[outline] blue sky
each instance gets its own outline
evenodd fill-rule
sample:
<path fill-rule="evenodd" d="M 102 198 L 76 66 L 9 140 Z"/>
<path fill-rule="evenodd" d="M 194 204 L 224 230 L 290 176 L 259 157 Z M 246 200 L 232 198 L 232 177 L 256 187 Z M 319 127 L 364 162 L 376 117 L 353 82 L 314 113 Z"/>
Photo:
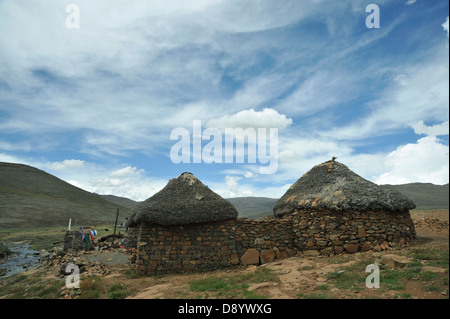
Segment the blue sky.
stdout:
<path fill-rule="evenodd" d="M 367 2 L 358 0 L 326 1 L 273 0 L 113 1 L 0 0 L 0 161 L 22 163 L 37 167 L 88 191 L 144 200 L 162 188 L 171 179 L 186 171 L 192 172 L 208 186 L 224 197 L 247 196 L 281 197 L 289 186 L 315 165 L 337 156 L 340 161 L 365 178 L 379 184 L 399 184 L 412 182 L 449 183 L 449 62 L 448 0 L 388 0 Z M 278 168 L 275 174 L 260 174 L 260 163 L 173 164 L 169 152 L 176 142 L 170 139 L 171 130 L 184 127 L 192 133 L 193 120 L 201 120 L 204 128 L 278 128 Z M 366 6 L 373 3 L 380 8 L 380 28 L 366 28 Z M 67 28 L 66 19 L 72 14 L 65 9 L 70 3 L 79 7 L 80 28 Z"/>

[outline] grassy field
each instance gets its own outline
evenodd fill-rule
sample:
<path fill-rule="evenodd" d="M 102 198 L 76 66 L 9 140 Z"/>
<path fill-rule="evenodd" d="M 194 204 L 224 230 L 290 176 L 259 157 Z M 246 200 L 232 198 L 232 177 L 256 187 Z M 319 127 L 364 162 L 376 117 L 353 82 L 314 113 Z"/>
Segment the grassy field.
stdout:
<path fill-rule="evenodd" d="M 56 246 L 62 246 L 67 228 L 63 227 L 58 227 L 43 227 L 26 229 L 22 228 L 4 229 L 0 231 L 0 242 L 4 243 L 9 242 L 26 242 L 32 245 L 30 249 L 40 250 L 44 249 L 49 250 Z M 112 234 L 114 230 L 114 226 L 108 225 L 95 226 L 98 232 L 97 237 L 101 237 Z M 117 229 L 115 233 L 119 233 Z M 108 231 L 104 230 L 108 228 Z"/>

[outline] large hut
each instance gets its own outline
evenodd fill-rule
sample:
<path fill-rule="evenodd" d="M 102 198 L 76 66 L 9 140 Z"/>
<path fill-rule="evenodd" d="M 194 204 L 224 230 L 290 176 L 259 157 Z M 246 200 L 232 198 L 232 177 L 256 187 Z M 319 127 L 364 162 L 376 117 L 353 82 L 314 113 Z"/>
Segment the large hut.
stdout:
<path fill-rule="evenodd" d="M 388 191 L 356 174 L 343 164 L 332 160 L 315 166 L 305 174 L 279 199 L 274 208 L 274 216 L 293 219 L 293 228 L 296 233 L 296 248 L 303 251 L 311 250 L 324 254 L 338 253 L 345 251 L 352 253 L 359 250 L 382 249 L 398 244 L 405 244 L 416 237 L 414 225 L 410 216 L 409 210 L 415 208 L 414 203 L 405 196 L 395 191 Z"/>

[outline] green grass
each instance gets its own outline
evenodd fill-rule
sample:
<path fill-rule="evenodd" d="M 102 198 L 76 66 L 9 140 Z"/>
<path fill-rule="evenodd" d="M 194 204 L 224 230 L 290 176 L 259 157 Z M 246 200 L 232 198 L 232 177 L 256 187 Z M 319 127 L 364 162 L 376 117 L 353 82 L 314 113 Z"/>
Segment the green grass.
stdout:
<path fill-rule="evenodd" d="M 64 279 L 44 279 L 42 275 L 29 276 L 27 275 L 16 275 L 4 280 L 3 285 L 0 286 L 0 297 L 8 299 L 53 299 L 60 298 L 60 290 L 64 283 Z"/>
<path fill-rule="evenodd" d="M 435 285 L 432 284 L 430 285 L 425 286 L 424 290 L 425 289 L 427 291 L 433 292 L 437 292 L 442 290 L 441 288 Z"/>
<path fill-rule="evenodd" d="M 128 269 L 122 274 L 128 279 L 134 279 L 143 278 L 147 277 L 147 276 L 137 271 L 138 270 L 134 267 L 132 267 Z"/>
<path fill-rule="evenodd" d="M 331 272 L 327 274 L 327 279 L 332 281 L 335 286 L 339 289 L 361 289 L 365 288 L 365 278 L 367 278 L 358 272 L 350 271 L 343 270 L 345 271 L 339 271 Z"/>
<path fill-rule="evenodd" d="M 100 297 L 101 283 L 101 278 L 97 276 L 91 276 L 93 277 L 88 277 L 83 279 L 80 284 L 80 291 L 81 289 L 80 299 L 97 299 Z"/>
<path fill-rule="evenodd" d="M 279 282 L 279 278 L 273 271 L 266 268 L 263 268 L 251 273 L 227 277 L 210 277 L 203 279 L 194 281 L 189 284 L 189 288 L 191 291 L 204 293 L 196 296 L 198 297 L 207 296 L 209 297 L 212 293 L 215 297 L 224 298 L 234 298 L 257 299 L 267 298 L 267 296 L 261 295 L 254 291 L 249 291 L 247 290 L 250 284 L 270 281 L 275 282 Z"/>
<path fill-rule="evenodd" d="M 308 294 L 304 293 L 298 293 L 296 296 L 297 298 L 302 299 L 328 299 L 330 298 L 327 294 L 323 293 L 312 293 Z"/>
<path fill-rule="evenodd" d="M 62 247 L 67 228 L 65 227 L 45 227 L 41 228 L 17 228 L 5 230 L 0 230 L 0 235 L 3 242 L 19 242 L 23 241 L 31 243 L 31 249 L 39 250 L 43 249 L 50 250 L 57 245 Z M 97 237 L 99 238 L 113 233 L 110 225 L 97 225 L 96 228 L 98 231 Z M 104 231 L 106 227 L 109 231 L 108 232 Z M 76 229 L 74 226 L 72 230 Z"/>
<path fill-rule="evenodd" d="M 110 286 L 108 290 L 108 294 L 107 294 L 109 299 L 124 299 L 127 295 L 127 288 L 122 284 L 115 284 L 111 286 Z"/>
<path fill-rule="evenodd" d="M 317 287 L 314 289 L 324 291 L 329 291 L 331 289 L 330 285 L 326 284 L 322 284 L 322 285 L 315 286 Z"/>
<path fill-rule="evenodd" d="M 415 260 L 417 261 L 424 260 L 433 260 L 440 259 L 441 253 L 442 252 L 434 248 L 433 250 L 420 248 L 421 249 L 414 249 L 410 254 L 409 252 L 409 257 L 411 257 Z M 447 251 L 447 255 L 448 257 L 448 253 Z"/>

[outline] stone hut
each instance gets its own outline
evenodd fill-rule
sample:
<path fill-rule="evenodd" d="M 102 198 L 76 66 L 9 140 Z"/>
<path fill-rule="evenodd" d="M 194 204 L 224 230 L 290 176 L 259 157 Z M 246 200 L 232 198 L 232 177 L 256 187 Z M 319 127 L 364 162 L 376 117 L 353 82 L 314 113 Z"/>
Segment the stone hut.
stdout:
<path fill-rule="evenodd" d="M 296 251 L 293 245 L 293 234 L 290 220 L 276 219 L 252 220 L 244 218 L 237 218 L 238 214 L 234 206 L 204 185 L 190 173 L 185 173 L 177 178 L 170 180 L 166 187 L 131 211 L 129 219 L 129 232 L 136 235 L 137 261 L 137 270 L 142 273 L 152 275 L 207 271 L 232 266 L 258 264 L 286 258 L 295 255 Z"/>
<path fill-rule="evenodd" d="M 145 274 L 156 275 L 173 273 L 206 271 L 238 265 L 261 264 L 301 254 L 308 256 L 353 253 L 360 251 L 387 249 L 392 246 L 403 246 L 417 237 L 409 211 L 416 207 L 409 199 L 397 192 L 387 191 L 357 175 L 341 163 L 330 161 L 316 166 L 296 182 L 277 203 L 274 208 L 274 216 L 260 220 L 237 218 L 238 214 L 233 205 L 211 190 L 189 172 L 169 181 L 165 188 L 135 208 L 129 216 L 129 231 L 135 238 L 137 253 L 137 270 Z"/>
<path fill-rule="evenodd" d="M 333 160 L 315 166 L 298 180 L 278 201 L 274 208 L 274 215 L 291 219 L 295 238 L 294 244 L 297 249 L 310 254 L 338 254 L 344 251 L 350 253 L 358 251 L 376 250 L 383 249 L 388 246 L 405 244 L 416 238 L 415 227 L 408 211 L 415 208 L 414 203 L 403 195 L 395 191 L 388 191 L 356 174 L 343 164 Z"/>
<path fill-rule="evenodd" d="M 144 273 L 159 274 L 206 269 L 214 269 L 221 265 L 230 266 L 231 255 L 237 255 L 237 250 L 229 245 L 228 238 L 220 237 L 222 233 L 220 226 L 224 222 L 237 219 L 238 213 L 234 206 L 207 187 L 191 173 L 183 173 L 177 178 L 170 180 L 162 190 L 139 205 L 131 211 L 129 219 L 130 232 L 136 232 L 138 256 L 137 261 L 138 270 Z M 222 250 L 222 244 L 227 250 Z"/>

